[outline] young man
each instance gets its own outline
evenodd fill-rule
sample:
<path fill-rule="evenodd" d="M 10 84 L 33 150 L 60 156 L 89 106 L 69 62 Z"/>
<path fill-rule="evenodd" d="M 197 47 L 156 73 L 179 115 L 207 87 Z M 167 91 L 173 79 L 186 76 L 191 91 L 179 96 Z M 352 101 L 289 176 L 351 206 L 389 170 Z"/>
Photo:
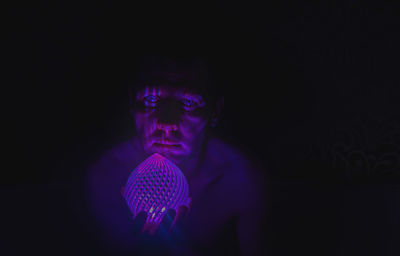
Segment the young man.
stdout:
<path fill-rule="evenodd" d="M 224 104 L 222 93 L 203 61 L 194 61 L 190 59 L 158 58 L 148 58 L 143 65 L 139 76 L 130 92 L 131 98 L 131 113 L 136 125 L 136 136 L 106 152 L 98 162 L 94 164 L 88 173 L 88 199 L 91 205 L 103 238 L 111 254 L 125 253 L 134 255 L 141 243 L 150 244 L 154 247 L 162 248 L 163 253 L 191 255 L 264 255 L 263 226 L 265 218 L 264 180 L 262 171 L 258 169 L 236 148 L 212 135 L 212 129 L 217 123 Z M 156 243 L 159 232 L 148 234 L 141 232 L 134 234 L 133 229 L 139 225 L 141 231 L 143 224 L 143 214 L 133 220 L 126 203 L 120 193 L 124 191 L 124 186 L 131 172 L 143 161 L 155 152 L 161 154 L 176 164 L 183 172 L 188 182 L 191 201 L 190 209 L 181 208 L 182 212 L 174 212 L 168 211 L 169 215 L 163 220 L 163 225 L 167 223 L 167 218 L 176 220 L 175 232 L 162 236 L 163 243 Z"/>

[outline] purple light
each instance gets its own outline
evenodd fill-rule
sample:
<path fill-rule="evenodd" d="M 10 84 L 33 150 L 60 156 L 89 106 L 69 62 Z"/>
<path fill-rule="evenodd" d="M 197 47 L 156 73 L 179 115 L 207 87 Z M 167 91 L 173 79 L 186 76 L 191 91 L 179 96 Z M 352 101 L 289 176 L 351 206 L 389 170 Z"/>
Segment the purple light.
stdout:
<path fill-rule="evenodd" d="M 176 212 L 181 205 L 189 206 L 190 201 L 189 194 L 189 187 L 186 178 L 180 169 L 173 163 L 162 155 L 155 153 L 149 157 L 136 167 L 130 175 L 126 184 L 123 195 L 134 217 L 142 211 L 146 212 L 148 216 L 146 222 L 160 223 L 164 214 L 169 209 L 175 209 Z"/>

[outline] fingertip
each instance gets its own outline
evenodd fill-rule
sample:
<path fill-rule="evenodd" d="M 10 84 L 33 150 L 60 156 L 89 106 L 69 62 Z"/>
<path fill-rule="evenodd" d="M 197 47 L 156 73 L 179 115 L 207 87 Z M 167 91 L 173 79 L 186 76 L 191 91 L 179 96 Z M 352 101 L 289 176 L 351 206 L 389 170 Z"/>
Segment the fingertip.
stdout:
<path fill-rule="evenodd" d="M 162 226 L 169 227 L 172 223 L 174 219 L 176 214 L 175 210 L 171 209 L 170 209 L 166 211 L 166 213 L 163 218 L 161 224 Z"/>
<path fill-rule="evenodd" d="M 143 211 L 140 212 L 135 216 L 134 221 L 145 220 L 147 217 L 147 213 Z"/>
<path fill-rule="evenodd" d="M 134 219 L 133 221 L 138 224 L 140 225 L 144 225 L 144 224 L 146 221 L 147 217 L 147 213 L 143 211 L 139 213 L 138 213 Z"/>

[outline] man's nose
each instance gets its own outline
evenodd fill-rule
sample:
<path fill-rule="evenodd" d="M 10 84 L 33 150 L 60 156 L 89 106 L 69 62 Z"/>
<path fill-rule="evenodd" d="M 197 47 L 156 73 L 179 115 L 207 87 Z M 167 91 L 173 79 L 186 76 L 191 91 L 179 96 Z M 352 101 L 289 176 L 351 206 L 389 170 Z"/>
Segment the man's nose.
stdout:
<path fill-rule="evenodd" d="M 162 130 L 167 132 L 176 131 L 178 129 L 178 125 L 176 124 L 171 124 L 159 122 L 157 122 L 157 129 Z"/>
<path fill-rule="evenodd" d="M 181 115 L 179 107 L 172 103 L 168 103 L 170 104 L 163 104 L 160 108 L 158 112 L 158 117 L 157 128 L 163 130 L 174 131 L 178 129 L 178 124 L 180 120 L 181 116 Z"/>

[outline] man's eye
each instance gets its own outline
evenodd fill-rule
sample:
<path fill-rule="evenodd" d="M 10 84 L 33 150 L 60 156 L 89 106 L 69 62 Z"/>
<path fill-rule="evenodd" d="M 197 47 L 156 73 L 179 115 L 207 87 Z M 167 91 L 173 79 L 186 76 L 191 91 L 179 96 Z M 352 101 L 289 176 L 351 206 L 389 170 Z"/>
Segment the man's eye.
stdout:
<path fill-rule="evenodd" d="M 192 109 L 196 108 L 197 107 L 197 103 L 193 100 L 187 99 L 182 99 L 182 103 L 184 108 L 187 109 L 191 110 Z"/>
<path fill-rule="evenodd" d="M 149 105 L 152 106 L 156 104 L 159 100 L 160 99 L 156 96 L 152 95 L 149 95 L 144 97 L 144 101 L 145 105 Z"/>

